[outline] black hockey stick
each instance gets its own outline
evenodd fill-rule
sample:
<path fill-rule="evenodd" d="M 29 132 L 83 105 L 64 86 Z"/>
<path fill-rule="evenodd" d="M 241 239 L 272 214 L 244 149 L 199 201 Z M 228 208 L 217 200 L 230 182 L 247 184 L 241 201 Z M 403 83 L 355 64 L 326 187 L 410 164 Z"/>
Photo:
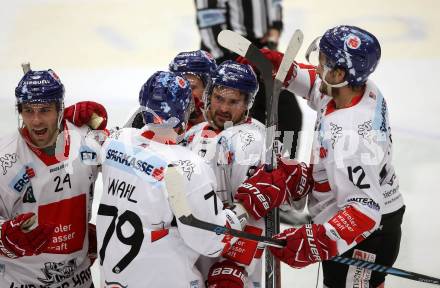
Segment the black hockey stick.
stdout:
<path fill-rule="evenodd" d="M 270 238 L 266 236 L 258 236 L 253 234 L 200 220 L 193 215 L 189 206 L 185 195 L 182 190 L 184 186 L 182 174 L 178 172 L 177 167 L 168 167 L 165 175 L 165 179 L 170 205 L 176 217 L 182 224 L 209 231 L 218 234 L 229 235 L 263 243 L 266 245 L 281 248 L 286 246 L 286 240 Z M 433 284 L 440 285 L 440 279 L 425 275 L 379 264 L 357 259 L 337 256 L 329 260 L 343 264 L 358 267 L 391 275 L 416 281 Z"/>
<path fill-rule="evenodd" d="M 288 46 L 274 80 L 272 76 L 273 65 L 261 52 L 257 47 L 248 40 L 236 32 L 228 30 L 222 30 L 218 36 L 218 42 L 224 47 L 247 59 L 259 70 L 265 86 L 266 106 L 266 138 L 265 169 L 270 171 L 276 168 L 276 158 L 275 151 L 277 150 L 275 138 L 278 124 L 278 105 L 279 95 L 288 71 L 294 60 L 301 46 L 303 39 L 303 34 L 300 30 L 296 30 L 291 39 Z M 279 261 L 275 260 L 270 253 L 265 253 L 265 269 L 266 273 L 265 280 L 266 287 L 281 287 L 281 274 Z M 269 212 L 265 218 L 266 227 L 265 232 L 266 236 L 271 237 L 279 232 L 279 209 L 274 209 Z"/>
<path fill-rule="evenodd" d="M 175 216 L 182 224 L 213 232 L 217 234 L 230 235 L 263 243 L 267 245 L 281 248 L 287 244 L 284 240 L 272 239 L 271 237 L 263 236 L 259 236 L 239 230 L 234 229 L 201 220 L 197 218 L 193 215 L 188 203 L 186 196 L 182 189 L 184 186 L 183 178 L 182 174 L 178 171 L 178 167 L 171 166 L 167 168 L 165 176 L 165 182 L 168 194 L 169 203 Z"/>

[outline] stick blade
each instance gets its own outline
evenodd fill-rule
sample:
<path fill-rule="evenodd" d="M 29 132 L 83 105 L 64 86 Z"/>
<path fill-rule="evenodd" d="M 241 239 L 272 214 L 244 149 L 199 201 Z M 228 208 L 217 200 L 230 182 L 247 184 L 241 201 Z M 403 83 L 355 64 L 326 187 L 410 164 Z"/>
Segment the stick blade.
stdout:
<path fill-rule="evenodd" d="M 179 171 L 180 168 L 176 166 L 169 166 L 166 171 L 164 177 L 165 181 L 165 185 L 168 193 L 169 201 L 171 208 L 177 218 L 180 218 L 182 216 L 187 216 L 192 215 L 188 205 L 185 192 L 182 190 L 184 186 L 185 188 L 183 176 Z"/>
<path fill-rule="evenodd" d="M 275 78 L 276 79 L 282 82 L 284 82 L 292 63 L 294 60 L 300 49 L 302 45 L 304 36 L 302 31 L 300 29 L 296 29 L 294 33 L 289 42 L 287 49 L 284 54 L 283 58 L 278 71 Z"/>
<path fill-rule="evenodd" d="M 222 30 L 218 35 L 217 39 L 219 44 L 225 48 L 236 53 L 237 54 L 243 57 L 245 57 L 249 47 L 251 44 L 251 42 L 238 33 L 230 30 Z"/>

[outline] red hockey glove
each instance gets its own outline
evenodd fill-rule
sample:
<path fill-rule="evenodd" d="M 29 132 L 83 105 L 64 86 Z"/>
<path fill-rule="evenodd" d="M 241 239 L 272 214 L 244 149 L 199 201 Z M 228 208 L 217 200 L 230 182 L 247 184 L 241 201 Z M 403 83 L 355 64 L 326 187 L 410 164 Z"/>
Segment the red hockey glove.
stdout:
<path fill-rule="evenodd" d="M 282 170 L 285 176 L 286 185 L 286 189 L 288 193 L 288 200 L 297 201 L 304 197 L 312 190 L 313 186 L 312 169 L 303 162 L 298 162 L 294 160 L 282 158 L 278 160 L 278 169 Z"/>
<path fill-rule="evenodd" d="M 326 234 L 326 230 L 322 224 L 306 224 L 298 228 L 291 228 L 286 230 L 281 233 L 274 236 L 277 239 L 285 239 L 287 243 L 286 247 L 282 248 L 269 247 L 269 248 L 273 255 L 290 266 L 296 268 L 302 268 L 319 261 L 327 260 L 337 255 L 337 251 L 336 242 L 330 239 Z"/>
<path fill-rule="evenodd" d="M 275 77 L 276 73 L 277 73 L 283 58 L 284 54 L 280 52 L 272 50 L 265 48 L 260 49 L 260 50 L 264 55 L 266 58 L 272 62 L 274 71 L 272 71 L 273 77 Z M 284 86 L 287 87 L 289 82 L 292 77 L 296 77 L 297 76 L 293 73 L 296 73 L 295 69 L 295 65 L 293 62 L 284 81 Z M 251 65 L 254 69 L 256 72 L 255 66 L 247 59 L 241 56 L 239 56 L 236 60 L 238 63 Z"/>
<path fill-rule="evenodd" d="M 75 125 L 79 127 L 85 125 L 89 125 L 89 123 L 92 119 L 92 116 L 94 113 L 103 118 L 103 120 L 98 127 L 89 127 L 95 130 L 105 130 L 107 123 L 107 113 L 105 108 L 100 104 L 96 102 L 88 101 L 82 101 L 84 102 L 79 102 L 64 109 L 64 119 L 69 121 Z"/>
<path fill-rule="evenodd" d="M 35 220 L 34 213 L 24 213 L 2 223 L 0 229 L 0 254 L 10 258 L 18 258 L 24 256 L 38 255 L 45 249 L 48 244 L 54 229 L 53 225 L 46 224 L 40 225 L 32 229 L 31 227 Z"/>
<path fill-rule="evenodd" d="M 96 225 L 91 223 L 88 223 L 88 239 L 89 243 L 88 250 L 88 256 L 91 262 L 90 266 L 91 264 L 92 266 L 97 257 L 97 242 L 96 229 Z"/>
<path fill-rule="evenodd" d="M 285 177 L 283 171 L 279 169 L 276 169 L 270 172 L 266 172 L 263 165 L 256 172 L 255 174 L 246 180 L 239 186 L 235 195 L 235 199 L 240 200 L 243 205 L 249 213 L 257 220 L 265 216 L 269 211 L 283 203 L 286 197 Z"/>
<path fill-rule="evenodd" d="M 217 262 L 212 265 L 209 271 L 207 281 L 207 288 L 243 288 L 247 278 L 247 274 L 244 268 L 229 260 L 223 260 L 225 261 Z"/>

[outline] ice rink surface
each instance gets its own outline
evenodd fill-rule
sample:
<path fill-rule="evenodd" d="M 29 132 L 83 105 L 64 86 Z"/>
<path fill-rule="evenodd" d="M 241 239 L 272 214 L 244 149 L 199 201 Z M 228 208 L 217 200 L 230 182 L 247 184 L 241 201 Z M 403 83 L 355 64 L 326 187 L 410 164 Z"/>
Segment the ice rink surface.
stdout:
<path fill-rule="evenodd" d="M 198 49 L 199 37 L 196 29 L 193 1 L 173 0 L 150 1 L 126 0 L 71 0 L 17 0 L 2 1 L 0 12 L 0 128 L 3 136 L 17 128 L 17 116 L 14 109 L 14 89 L 22 75 L 20 63 L 29 60 L 35 70 L 51 68 L 57 72 L 66 87 L 66 105 L 81 100 L 94 100 L 105 104 L 110 116 L 109 126 L 121 125 L 136 105 L 140 87 L 155 70 L 165 70 L 170 61 L 178 52 Z M 393 130 L 394 161 L 407 206 L 407 211 L 404 218 L 401 252 L 395 266 L 403 269 L 433 276 L 440 277 L 440 208 L 440 190 L 437 182 L 440 178 L 440 99 L 437 82 L 440 78 L 440 37 L 438 33 L 440 4 L 437 0 L 401 1 L 396 0 L 346 1 L 320 1 L 290 0 L 284 2 L 284 17 L 285 27 L 280 46 L 282 52 L 293 31 L 299 27 L 305 34 L 304 47 L 328 28 L 340 24 L 358 25 L 374 33 L 381 42 L 383 54 L 381 62 L 372 78 L 379 86 L 388 102 Z M 282 270 L 283 287 L 315 288 L 318 265 L 301 270 L 294 270 L 284 266 Z M 300 99 L 304 114 L 304 125 L 299 158 L 307 162 L 314 114 Z M 434 287 L 426 284 L 389 276 L 385 287 Z M 300 61 L 306 50 L 302 47 Z M 98 183 L 96 194 L 102 192 Z"/>

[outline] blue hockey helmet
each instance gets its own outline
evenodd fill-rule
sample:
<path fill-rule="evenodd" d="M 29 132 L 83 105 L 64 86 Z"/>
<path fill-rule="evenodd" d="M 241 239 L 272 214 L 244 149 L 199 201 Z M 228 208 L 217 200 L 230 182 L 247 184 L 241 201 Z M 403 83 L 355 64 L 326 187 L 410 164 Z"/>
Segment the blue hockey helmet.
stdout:
<path fill-rule="evenodd" d="M 19 106 L 24 103 L 43 103 L 56 102 L 61 108 L 64 98 L 64 87 L 59 78 L 53 70 L 49 69 L 50 70 L 34 71 L 30 70 L 23 76 L 15 90 L 16 101 Z"/>
<path fill-rule="evenodd" d="M 178 127 L 179 125 L 185 128 L 187 122 L 191 111 L 192 95 L 189 81 L 178 75 L 172 72 L 157 71 L 152 75 L 142 87 L 139 96 L 139 102 L 140 106 L 146 108 L 143 112 L 143 116 L 146 124 L 161 124 L 173 127 Z"/>
<path fill-rule="evenodd" d="M 215 71 L 212 76 L 212 81 L 210 86 L 206 90 L 204 96 L 205 109 L 209 106 L 210 100 L 209 98 L 212 92 L 212 89 L 216 86 L 221 86 L 238 90 L 246 95 L 247 107 L 248 111 L 252 107 L 255 97 L 259 87 L 256 74 L 251 66 L 246 64 L 241 64 L 231 60 L 227 60 L 220 64 Z"/>
<path fill-rule="evenodd" d="M 347 74 L 345 80 L 349 85 L 356 86 L 364 84 L 370 74 L 374 71 L 378 64 L 381 56 L 381 48 L 379 42 L 375 36 L 368 32 L 360 28 L 353 26 L 341 25 L 327 30 L 320 40 L 319 45 L 319 50 L 326 56 L 330 63 L 326 63 L 332 68 L 344 68 Z"/>
<path fill-rule="evenodd" d="M 203 82 L 205 86 L 209 83 L 211 79 L 211 75 L 217 67 L 216 61 L 211 54 L 203 50 L 199 50 L 195 51 L 187 52 L 182 52 L 177 55 L 172 61 L 169 65 L 169 71 L 177 73 L 188 74 L 192 74 L 198 76 Z"/>

